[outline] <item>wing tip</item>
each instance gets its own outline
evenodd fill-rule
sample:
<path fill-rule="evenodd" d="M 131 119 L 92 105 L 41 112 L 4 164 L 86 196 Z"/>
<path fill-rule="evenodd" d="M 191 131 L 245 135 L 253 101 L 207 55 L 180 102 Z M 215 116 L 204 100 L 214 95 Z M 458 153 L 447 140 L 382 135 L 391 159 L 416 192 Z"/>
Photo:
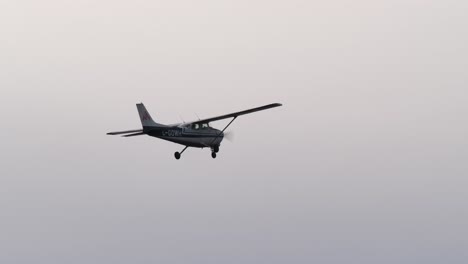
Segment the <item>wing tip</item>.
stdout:
<path fill-rule="evenodd" d="M 270 108 L 283 106 L 283 104 L 281 103 L 273 103 L 268 105 L 265 107 L 270 107 Z"/>

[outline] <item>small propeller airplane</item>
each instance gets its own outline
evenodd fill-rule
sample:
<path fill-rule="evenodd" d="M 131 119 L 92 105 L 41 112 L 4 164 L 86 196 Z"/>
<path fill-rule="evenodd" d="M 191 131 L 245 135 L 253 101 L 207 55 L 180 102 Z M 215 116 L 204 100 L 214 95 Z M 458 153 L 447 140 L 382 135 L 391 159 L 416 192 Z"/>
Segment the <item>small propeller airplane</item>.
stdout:
<path fill-rule="evenodd" d="M 175 152 L 174 156 L 178 161 L 182 154 L 188 147 L 203 148 L 210 148 L 212 158 L 216 158 L 216 153 L 218 153 L 220 145 L 224 137 L 224 132 L 233 122 L 238 116 L 244 115 L 259 111 L 265 110 L 276 107 L 282 106 L 282 104 L 276 103 L 237 112 L 187 123 L 181 123 L 170 125 L 165 125 L 157 123 L 154 121 L 142 103 L 136 104 L 139 114 L 143 129 L 112 132 L 107 133 L 107 135 L 121 135 L 124 137 L 130 137 L 134 136 L 147 135 L 180 144 L 186 147 L 180 152 Z M 216 129 L 211 127 L 208 123 L 231 118 L 233 119 L 221 130 Z"/>

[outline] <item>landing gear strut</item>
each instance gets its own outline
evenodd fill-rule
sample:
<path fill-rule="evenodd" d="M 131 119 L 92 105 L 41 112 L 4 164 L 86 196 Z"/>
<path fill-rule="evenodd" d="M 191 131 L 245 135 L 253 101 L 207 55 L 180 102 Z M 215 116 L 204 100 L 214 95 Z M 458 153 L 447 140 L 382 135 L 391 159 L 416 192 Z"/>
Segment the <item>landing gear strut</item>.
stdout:
<path fill-rule="evenodd" d="M 174 155 L 174 156 L 178 161 L 180 159 L 182 154 L 188 147 L 187 145 L 179 154 L 179 152 L 175 152 Z"/>

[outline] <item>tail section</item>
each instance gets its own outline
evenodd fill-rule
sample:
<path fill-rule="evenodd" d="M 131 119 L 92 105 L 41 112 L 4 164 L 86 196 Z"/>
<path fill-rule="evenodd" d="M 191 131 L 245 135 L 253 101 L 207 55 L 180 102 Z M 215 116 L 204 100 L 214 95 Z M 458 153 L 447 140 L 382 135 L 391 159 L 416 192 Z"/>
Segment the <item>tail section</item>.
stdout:
<path fill-rule="evenodd" d="M 146 109 L 143 103 L 139 103 L 141 104 L 136 104 L 139 114 L 141 122 L 143 127 L 149 127 L 162 126 L 162 125 L 155 122 L 154 121 L 151 116 Z"/>

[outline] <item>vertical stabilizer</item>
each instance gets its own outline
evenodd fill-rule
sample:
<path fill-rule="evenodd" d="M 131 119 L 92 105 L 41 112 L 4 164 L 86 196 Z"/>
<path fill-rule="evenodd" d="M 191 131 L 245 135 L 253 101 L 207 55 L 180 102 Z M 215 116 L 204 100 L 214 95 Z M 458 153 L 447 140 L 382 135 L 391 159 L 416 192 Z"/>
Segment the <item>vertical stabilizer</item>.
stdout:
<path fill-rule="evenodd" d="M 141 122 L 143 127 L 150 127 L 159 126 L 161 125 L 155 122 L 154 121 L 151 116 L 146 109 L 143 103 L 139 103 L 141 104 L 136 104 L 139 114 Z"/>

